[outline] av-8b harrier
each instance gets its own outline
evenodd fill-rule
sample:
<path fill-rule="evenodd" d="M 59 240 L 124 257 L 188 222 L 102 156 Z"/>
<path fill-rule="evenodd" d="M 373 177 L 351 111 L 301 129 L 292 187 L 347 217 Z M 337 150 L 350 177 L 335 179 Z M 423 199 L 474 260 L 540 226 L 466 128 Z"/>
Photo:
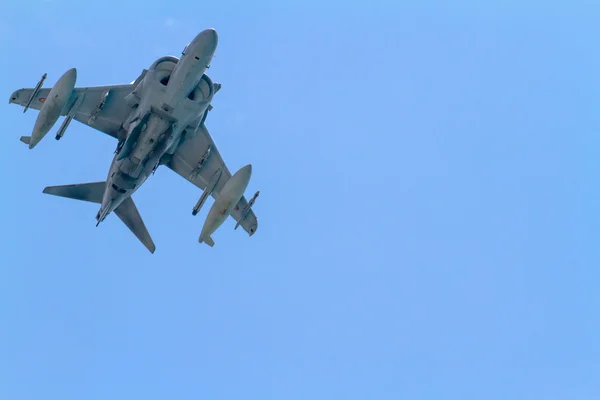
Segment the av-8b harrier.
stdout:
<path fill-rule="evenodd" d="M 216 50 L 218 39 L 215 29 L 206 29 L 200 33 L 184 48 L 181 58 L 166 56 L 158 59 L 131 84 L 75 88 L 77 73 L 75 68 L 68 70 L 56 83 L 52 89 L 41 89 L 46 73 L 34 89 L 21 89 L 12 94 L 9 102 L 39 111 L 31 136 L 24 136 L 20 138 L 32 150 L 55 124 L 61 115 L 65 117 L 56 135 L 57 140 L 61 139 L 72 118 L 115 138 L 118 142 L 106 181 L 80 184 L 45 187 L 44 193 L 101 204 L 96 216 L 97 226 L 113 211 L 153 254 L 155 246 L 131 196 L 160 165 L 165 165 L 201 189 L 203 193 L 192 210 L 195 216 L 210 194 L 215 200 L 206 218 L 198 242 L 214 246 L 211 236 L 230 214 L 237 222 L 235 229 L 240 225 L 251 236 L 257 231 L 258 221 L 251 208 L 259 192 L 248 202 L 243 195 L 249 182 L 252 169 L 251 165 L 246 165 L 232 175 L 225 164 L 205 126 L 206 115 L 212 108 L 210 102 L 222 86 L 212 81 L 205 73 Z"/>

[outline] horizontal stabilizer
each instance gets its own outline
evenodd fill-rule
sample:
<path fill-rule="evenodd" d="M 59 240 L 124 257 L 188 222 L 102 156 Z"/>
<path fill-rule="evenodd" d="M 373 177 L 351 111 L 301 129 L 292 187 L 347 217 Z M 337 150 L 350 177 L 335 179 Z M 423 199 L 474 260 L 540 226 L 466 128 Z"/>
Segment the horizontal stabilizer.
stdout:
<path fill-rule="evenodd" d="M 21 136 L 20 139 L 20 141 L 28 145 L 30 144 L 31 136 Z"/>
<path fill-rule="evenodd" d="M 43 193 L 100 204 L 102 204 L 102 199 L 105 187 L 105 182 L 95 182 L 91 183 L 46 187 L 43 191 Z M 135 235 L 152 254 L 155 250 L 155 246 L 143 221 L 131 197 L 127 197 L 114 211 L 115 213 Z"/>
<path fill-rule="evenodd" d="M 206 237 L 202 237 L 202 235 L 199 239 L 199 243 L 205 243 L 211 247 L 213 247 L 215 243 L 212 238 L 211 236 Z"/>
<path fill-rule="evenodd" d="M 153 254 L 156 248 L 156 247 L 138 211 L 136 206 L 131 197 L 127 197 L 115 210 L 115 213 L 144 245 Z"/>
<path fill-rule="evenodd" d="M 46 187 L 42 193 L 84 201 L 100 204 L 102 203 L 102 199 L 105 186 L 105 181 L 101 182 L 78 184 Z"/>

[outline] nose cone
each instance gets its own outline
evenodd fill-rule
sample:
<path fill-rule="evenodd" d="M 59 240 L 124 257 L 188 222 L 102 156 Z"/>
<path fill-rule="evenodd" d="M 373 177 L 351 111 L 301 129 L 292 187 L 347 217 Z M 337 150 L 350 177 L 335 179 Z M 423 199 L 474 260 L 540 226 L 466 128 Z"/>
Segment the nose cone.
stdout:
<path fill-rule="evenodd" d="M 249 182 L 251 176 L 252 170 L 252 165 L 248 164 L 237 171 L 235 173 L 226 183 L 222 190 L 222 193 L 231 193 L 232 197 L 236 197 L 239 195 L 238 199 L 242 196 Z"/>
<path fill-rule="evenodd" d="M 204 30 L 198 34 L 194 41 L 196 45 L 202 54 L 208 55 L 212 55 L 216 50 L 218 43 L 218 37 L 217 33 L 215 29 L 210 28 L 205 30 Z"/>
<path fill-rule="evenodd" d="M 252 172 L 252 166 L 253 165 L 249 164 L 240 169 L 238 172 L 241 176 L 249 180 L 251 176 Z"/>
<path fill-rule="evenodd" d="M 76 83 L 77 79 L 77 68 L 71 68 L 62 75 L 51 90 L 54 90 L 54 94 L 63 94 L 68 92 L 69 96 Z M 52 98 L 49 93 L 49 98 Z"/>
<path fill-rule="evenodd" d="M 77 68 L 71 68 L 62 75 L 56 83 L 55 86 L 58 90 L 65 91 L 65 92 L 73 89 L 76 83 L 77 79 Z"/>
<path fill-rule="evenodd" d="M 211 28 L 208 28 L 200 33 L 204 38 L 206 41 L 211 43 L 216 47 L 218 43 L 218 35 L 215 29 Z"/>
<path fill-rule="evenodd" d="M 61 79 L 65 79 L 63 80 L 69 84 L 64 86 L 74 86 L 75 83 L 77 79 L 77 70 L 76 68 L 72 68 L 67 71 L 64 74 L 61 78 Z"/>

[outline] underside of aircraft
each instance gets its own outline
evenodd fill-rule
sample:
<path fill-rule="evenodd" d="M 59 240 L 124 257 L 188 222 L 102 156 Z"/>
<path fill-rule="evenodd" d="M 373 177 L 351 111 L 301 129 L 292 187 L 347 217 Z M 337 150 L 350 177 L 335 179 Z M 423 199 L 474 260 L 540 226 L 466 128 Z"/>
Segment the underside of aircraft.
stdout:
<path fill-rule="evenodd" d="M 96 217 L 98 225 L 113 211 L 148 249 L 153 254 L 155 246 L 131 196 L 159 166 L 164 165 L 202 190 L 202 194 L 191 212 L 195 216 L 210 195 L 214 202 L 207 216 L 198 241 L 213 246 L 214 242 L 211 236 L 230 215 L 236 221 L 235 230 L 240 226 L 252 237 L 259 224 L 252 208 L 259 191 L 248 201 L 244 196 L 253 169 L 249 164 L 232 174 L 226 165 L 205 125 L 213 96 L 221 89 L 221 85 L 212 81 L 206 73 L 217 46 L 217 33 L 211 28 L 199 33 L 184 49 L 181 57 L 167 56 L 159 58 L 130 84 L 89 87 L 75 87 L 78 72 L 74 67 L 65 73 L 50 90 L 42 88 L 46 73 L 34 88 L 26 88 L 15 91 L 8 102 L 25 107 L 23 113 L 31 108 L 39 111 L 32 135 L 20 138 L 32 150 L 56 123 L 60 117 L 65 117 L 54 138 L 60 140 L 73 119 L 117 139 L 114 157 L 106 181 L 46 187 L 44 193 L 95 203 L 101 205 Z"/>

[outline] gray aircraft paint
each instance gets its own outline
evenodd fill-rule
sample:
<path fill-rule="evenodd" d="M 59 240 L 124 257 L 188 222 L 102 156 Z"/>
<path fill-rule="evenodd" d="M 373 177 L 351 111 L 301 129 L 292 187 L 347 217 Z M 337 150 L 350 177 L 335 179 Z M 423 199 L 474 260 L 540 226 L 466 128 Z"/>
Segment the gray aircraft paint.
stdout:
<path fill-rule="evenodd" d="M 210 235 L 218 229 L 231 213 L 233 209 L 238 203 L 247 187 L 252 173 L 252 165 L 246 165 L 236 172 L 226 183 L 220 195 L 215 201 L 212 206 L 205 221 L 199 240 L 200 243 L 206 242 L 211 247 L 215 244 Z"/>
<path fill-rule="evenodd" d="M 202 230 L 200 242 L 215 245 L 210 235 L 231 215 L 252 237 L 258 226 L 257 219 L 243 195 L 250 179 L 251 166 L 247 165 L 232 176 L 222 159 L 204 124 L 213 96 L 221 87 L 205 74 L 217 48 L 218 36 L 214 29 L 206 29 L 198 34 L 185 48 L 180 58 L 169 56 L 159 58 L 131 84 L 84 88 L 75 88 L 77 73 L 75 67 L 66 72 L 50 90 L 41 88 L 45 75 L 34 89 L 21 89 L 12 94 L 9 102 L 40 110 L 31 137 L 20 137 L 32 150 L 54 125 L 60 116 L 66 116 L 55 139 L 62 138 L 70 122 L 74 119 L 116 138 L 118 145 L 105 182 L 46 187 L 44 193 L 101 204 L 96 216 L 97 226 L 113 211 L 152 253 L 156 248 L 131 197 L 154 172 L 159 165 L 165 165 L 205 191 L 203 196 L 212 195 L 215 199 Z M 194 216 L 200 207 L 194 207 Z"/>

